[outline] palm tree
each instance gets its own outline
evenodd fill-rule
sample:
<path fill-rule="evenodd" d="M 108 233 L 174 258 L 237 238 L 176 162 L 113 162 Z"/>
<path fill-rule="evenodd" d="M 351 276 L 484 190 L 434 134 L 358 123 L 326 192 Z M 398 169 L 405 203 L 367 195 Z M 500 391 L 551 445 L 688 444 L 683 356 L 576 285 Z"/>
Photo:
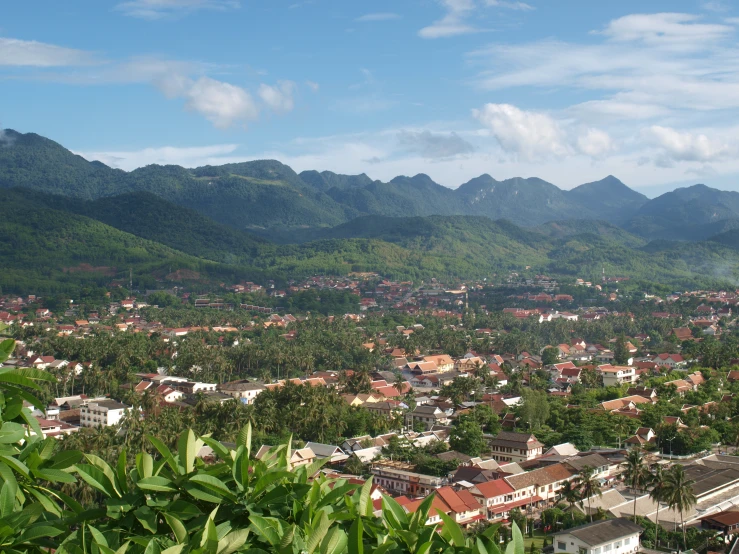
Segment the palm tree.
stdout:
<path fill-rule="evenodd" d="M 594 469 L 589 466 L 585 466 L 580 473 L 579 482 L 581 497 L 587 499 L 588 505 L 588 511 L 590 515 L 590 521 L 593 522 L 593 514 L 591 508 L 591 500 L 593 496 L 601 497 L 602 493 L 599 480 L 594 477 Z"/>
<path fill-rule="evenodd" d="M 664 499 L 670 508 L 679 512 L 680 516 L 682 530 L 685 550 L 687 550 L 687 543 L 686 532 L 684 524 L 684 513 L 692 508 L 698 502 L 692 486 L 696 482 L 688 478 L 682 465 L 676 464 L 666 473 L 664 484 Z"/>
<path fill-rule="evenodd" d="M 570 511 L 572 511 L 574 505 L 579 499 L 579 490 L 577 484 L 570 481 L 566 481 L 563 485 L 560 490 L 561 499 L 562 498 L 570 504 Z"/>
<path fill-rule="evenodd" d="M 637 489 L 642 491 L 650 476 L 649 469 L 645 462 L 643 453 L 640 449 L 636 448 L 629 452 L 626 459 L 625 482 L 631 487 L 634 494 L 634 519 L 636 516 L 636 505 L 637 499 L 636 495 Z"/>
<path fill-rule="evenodd" d="M 656 546 L 659 547 L 659 540 L 658 531 L 660 526 L 659 517 L 660 503 L 665 499 L 665 473 L 661 466 L 657 465 L 652 471 L 649 486 L 650 484 L 650 489 L 649 496 L 657 505 L 655 533 L 655 538 Z"/>
<path fill-rule="evenodd" d="M 618 448 L 621 450 L 622 436 L 630 435 L 632 427 L 631 419 L 623 416 L 616 416 L 616 418 L 613 422 L 614 430 L 616 432 L 618 439 Z"/>

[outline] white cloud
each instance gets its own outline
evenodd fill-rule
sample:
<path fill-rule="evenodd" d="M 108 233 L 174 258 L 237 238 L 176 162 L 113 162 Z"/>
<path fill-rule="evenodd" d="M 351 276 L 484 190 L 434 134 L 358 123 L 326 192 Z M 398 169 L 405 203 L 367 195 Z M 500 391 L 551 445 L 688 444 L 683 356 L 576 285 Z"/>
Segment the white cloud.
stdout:
<path fill-rule="evenodd" d="M 657 148 L 659 152 L 657 159 L 658 165 L 668 166 L 675 162 L 715 162 L 727 159 L 730 156 L 736 155 L 738 149 L 719 139 L 712 139 L 702 133 L 693 133 L 685 131 L 679 131 L 672 128 L 655 125 L 645 130 L 643 134 L 647 142 Z"/>
<path fill-rule="evenodd" d="M 294 94 L 296 87 L 295 83 L 291 81 L 281 81 L 275 86 L 261 84 L 258 91 L 258 95 L 267 106 L 277 113 L 285 113 L 291 111 L 294 106 L 293 94 Z"/>
<path fill-rule="evenodd" d="M 395 20 L 402 18 L 399 14 L 392 12 L 379 12 L 377 13 L 371 13 L 365 14 L 355 19 L 356 22 L 373 22 Z"/>
<path fill-rule="evenodd" d="M 577 138 L 577 147 L 580 152 L 590 157 L 597 158 L 604 156 L 614 150 L 614 144 L 609 134 L 599 129 L 589 128 Z"/>
<path fill-rule="evenodd" d="M 436 0 L 445 9 L 445 14 L 430 25 L 422 28 L 418 33 L 419 37 L 430 39 L 443 38 L 483 31 L 468 21 L 474 16 L 476 11 L 485 8 L 502 8 L 520 11 L 530 11 L 536 9 L 525 2 L 512 0 Z"/>
<path fill-rule="evenodd" d="M 474 146 L 455 132 L 447 133 L 433 133 L 428 130 L 419 131 L 401 130 L 397 135 L 398 142 L 403 149 L 407 152 L 419 154 L 425 158 L 434 160 L 451 158 L 456 156 L 468 154 L 474 151 Z"/>
<path fill-rule="evenodd" d="M 497 141 L 503 150 L 516 159 L 537 163 L 550 158 L 563 158 L 579 154 L 594 158 L 601 158 L 615 150 L 615 143 L 607 132 L 596 128 L 582 128 L 570 121 L 558 119 L 547 113 L 523 110 L 510 104 L 497 104 L 487 103 L 481 109 L 472 111 L 473 117 L 483 125 Z"/>
<path fill-rule="evenodd" d="M 241 3 L 237 0 L 130 0 L 119 3 L 115 7 L 116 10 L 122 12 L 124 15 L 143 19 L 154 20 L 172 16 L 183 15 L 201 10 L 218 10 L 222 11 L 239 8 Z"/>
<path fill-rule="evenodd" d="M 182 98 L 186 100 L 186 108 L 201 114 L 218 128 L 226 129 L 236 123 L 244 123 L 257 119 L 259 112 L 257 104 L 249 92 L 240 87 L 204 76 L 196 80 L 176 73 L 158 78 L 155 83 L 162 92 L 169 98 Z"/>
<path fill-rule="evenodd" d="M 488 103 L 480 110 L 473 110 L 473 117 L 491 131 L 503 150 L 523 159 L 532 160 L 540 157 L 563 156 L 570 154 L 571 150 L 567 142 L 566 134 L 557 122 L 547 114 L 522 110 L 510 104 L 498 104 Z"/>
<path fill-rule="evenodd" d="M 610 22 L 601 33 L 615 41 L 626 42 L 640 42 L 647 46 L 673 48 L 702 49 L 706 47 L 705 43 L 720 40 L 733 34 L 734 29 L 728 25 L 700 23 L 700 17 L 692 14 L 680 13 L 659 13 L 655 14 L 634 14 L 621 17 Z"/>
<path fill-rule="evenodd" d="M 727 109 L 739 109 L 739 50 L 733 40 L 735 29 L 731 25 L 707 24 L 690 14 L 626 15 L 608 23 L 604 30 L 593 33 L 593 37 L 602 37 L 600 42 L 581 44 L 550 40 L 516 44 L 496 44 L 469 54 L 469 61 L 481 67 L 476 82 L 481 89 L 494 90 L 516 87 L 539 87 L 548 90 L 585 92 L 593 98 L 577 107 L 582 115 L 610 117 L 621 116 L 631 119 L 648 119 L 670 115 Z"/>
<path fill-rule="evenodd" d="M 307 80 L 309 81 L 305 81 L 306 86 L 310 88 L 312 92 L 318 92 L 320 88 L 319 84 L 313 81 Z"/>
<path fill-rule="evenodd" d="M 223 157 L 234 152 L 239 146 L 235 144 L 223 144 L 198 147 L 176 147 L 170 146 L 146 148 L 132 151 L 88 151 L 74 152 L 89 160 L 98 160 L 110 166 L 130 171 L 136 168 L 152 164 L 168 165 L 172 164 L 187 167 L 196 167 L 206 165 L 216 165 L 226 163 Z"/>
<path fill-rule="evenodd" d="M 535 9 L 534 7 L 524 2 L 520 1 L 491 0 L 485 0 L 485 4 L 488 6 L 498 7 L 522 11 L 530 11 Z"/>
<path fill-rule="evenodd" d="M 46 43 L 8 38 L 0 38 L 0 66 L 24 66 L 44 68 L 53 67 L 89 65 L 97 63 L 93 54 L 87 51 L 63 47 Z"/>
<path fill-rule="evenodd" d="M 446 9 L 446 14 L 440 19 L 436 21 L 429 26 L 422 28 L 418 33 L 420 37 L 431 39 L 448 37 L 476 32 L 476 28 L 466 23 L 465 19 L 475 7 L 474 0 L 439 0 L 439 3 Z"/>

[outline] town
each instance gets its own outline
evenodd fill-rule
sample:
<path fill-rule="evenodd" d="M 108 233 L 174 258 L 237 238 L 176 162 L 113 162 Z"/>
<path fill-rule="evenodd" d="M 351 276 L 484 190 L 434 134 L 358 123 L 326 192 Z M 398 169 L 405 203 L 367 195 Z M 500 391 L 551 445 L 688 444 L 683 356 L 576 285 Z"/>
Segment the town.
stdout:
<path fill-rule="evenodd" d="M 31 411 L 30 432 L 58 440 L 61 450 L 104 451 L 112 461 L 125 447 L 141 446 L 147 433 L 173 445 L 181 430 L 189 426 L 229 444 L 247 422 L 263 445 L 254 452 L 255 459 L 269 459 L 273 445 L 292 439 L 289 468 L 321 466 L 320 474 L 361 484 L 371 478 L 373 510 L 381 516 L 383 498 L 391 498 L 410 515 L 426 500 L 473 535 L 494 526 L 501 538 L 512 521 L 523 531 L 531 551 L 582 552 L 632 551 L 636 547 L 681 550 L 727 545 L 739 527 L 739 459 L 734 456 L 739 439 L 739 349 L 734 330 L 739 297 L 735 291 L 696 291 L 658 295 L 633 289 L 623 292 L 624 281 L 614 278 L 595 285 L 580 279 L 568 286 L 542 275 L 524 279 L 513 273 L 493 282 L 413 284 L 386 280 L 372 273 L 340 278 L 316 277 L 280 288 L 248 282 L 197 295 L 184 289 L 129 291 L 114 285 L 105 304 L 9 294 L 0 298 L 0 319 L 13 347 L 0 369 L 33 370 L 52 376 L 39 396 L 45 404 L 25 403 Z M 677 493 L 693 500 L 685 504 L 663 489 L 673 478 L 689 484 Z M 206 445 L 197 455 L 207 461 L 214 453 Z M 439 523 L 431 511 L 427 524 Z"/>

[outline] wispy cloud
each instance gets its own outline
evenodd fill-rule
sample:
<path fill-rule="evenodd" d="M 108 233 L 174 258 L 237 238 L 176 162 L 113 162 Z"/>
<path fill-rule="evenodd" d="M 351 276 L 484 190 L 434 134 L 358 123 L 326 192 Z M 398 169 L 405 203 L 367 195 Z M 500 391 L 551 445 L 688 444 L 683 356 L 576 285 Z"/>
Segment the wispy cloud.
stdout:
<path fill-rule="evenodd" d="M 433 133 L 429 130 L 417 131 L 401 130 L 397 135 L 398 142 L 402 149 L 408 152 L 419 154 L 425 158 L 433 160 L 446 159 L 461 155 L 469 154 L 474 151 L 474 146 L 455 132 L 447 133 Z"/>
<path fill-rule="evenodd" d="M 41 68 L 90 65 L 100 63 L 94 54 L 88 51 L 64 47 L 46 43 L 8 38 L 0 38 L 0 66 L 35 67 Z"/>
<path fill-rule="evenodd" d="M 377 13 L 371 13 L 365 14 L 355 19 L 356 22 L 373 22 L 395 20 L 402 18 L 399 14 L 392 12 L 379 12 Z"/>
<path fill-rule="evenodd" d="M 150 20 L 155 20 L 169 17 L 186 15 L 201 10 L 214 10 L 223 11 L 240 8 L 240 3 L 238 0 L 128 0 L 115 5 L 115 9 L 127 16 Z"/>
<path fill-rule="evenodd" d="M 492 0 L 485 0 L 485 5 L 490 6 L 504 8 L 515 10 L 524 11 L 531 11 L 535 9 L 532 5 L 526 3 L 521 1 Z"/>
<path fill-rule="evenodd" d="M 278 113 L 285 113 L 291 111 L 294 106 L 293 96 L 296 89 L 296 84 L 291 81 L 280 81 L 274 87 L 266 84 L 261 84 L 258 90 L 259 96 L 266 105 L 274 111 Z"/>
<path fill-rule="evenodd" d="M 428 26 L 422 28 L 418 33 L 420 37 L 430 39 L 449 37 L 476 32 L 476 28 L 467 22 L 467 18 L 474 9 L 475 5 L 473 0 L 438 0 L 446 12 L 444 16 Z"/>
<path fill-rule="evenodd" d="M 206 165 L 214 165 L 226 163 L 223 157 L 237 151 L 238 145 L 234 144 L 222 144 L 218 145 L 187 147 L 177 147 L 171 146 L 144 148 L 139 150 L 119 151 L 79 151 L 75 153 L 87 159 L 100 161 L 112 167 L 123 169 L 128 171 L 151 164 L 170 165 L 180 165 L 186 167 L 196 167 Z"/>
<path fill-rule="evenodd" d="M 444 15 L 430 25 L 422 28 L 418 33 L 420 37 L 429 39 L 444 38 L 484 31 L 470 22 L 476 11 L 486 8 L 501 8 L 522 11 L 532 11 L 534 7 L 522 1 L 494 0 L 437 0 L 445 11 Z"/>

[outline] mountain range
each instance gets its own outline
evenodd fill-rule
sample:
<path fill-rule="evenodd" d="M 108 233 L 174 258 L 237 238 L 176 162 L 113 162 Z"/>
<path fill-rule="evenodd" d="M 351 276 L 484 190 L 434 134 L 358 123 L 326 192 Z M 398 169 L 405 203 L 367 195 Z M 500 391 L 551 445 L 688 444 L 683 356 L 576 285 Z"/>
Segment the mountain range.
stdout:
<path fill-rule="evenodd" d="M 374 181 L 367 176 L 305 171 L 299 174 L 280 162 L 268 160 L 187 169 L 179 166 L 148 166 L 129 172 L 88 161 L 43 136 L 6 131 L 0 151 L 0 199 L 3 216 L 0 233 L 5 271 L 0 274 L 0 286 L 9 291 L 33 286 L 46 291 L 73 283 L 104 284 L 134 266 L 144 286 L 163 279 L 283 279 L 318 273 L 346 274 L 351 271 L 373 271 L 415 279 L 436 276 L 477 277 L 530 266 L 532 270 L 588 278 L 596 278 L 604 264 L 611 273 L 685 286 L 720 280 L 734 282 L 739 272 L 739 193 L 719 191 L 702 185 L 679 189 L 650 200 L 612 176 L 565 191 L 539 178 L 496 180 L 486 173 L 453 189 L 436 184 L 428 175 L 400 176 L 388 182 Z"/>
<path fill-rule="evenodd" d="M 454 189 L 442 186 L 424 174 L 396 177 L 388 182 L 373 180 L 366 175 L 342 175 L 327 171 L 304 171 L 299 174 L 276 160 L 264 160 L 188 169 L 178 166 L 151 165 L 128 172 L 111 168 L 99 162 L 89 162 L 53 141 L 32 133 L 22 134 L 7 129 L 5 146 L 0 149 L 0 187 L 27 187 L 44 192 L 91 200 L 132 192 L 149 192 L 183 207 L 191 208 L 216 221 L 237 229 L 274 232 L 284 240 L 293 240 L 283 234 L 286 229 L 332 227 L 369 214 L 396 217 L 447 215 L 483 216 L 493 219 L 507 219 L 520 226 L 531 227 L 547 222 L 577 219 L 601 220 L 616 224 L 634 234 L 648 239 L 699 240 L 739 227 L 739 193 L 721 191 L 701 185 L 678 189 L 650 200 L 612 176 L 565 191 L 539 178 L 513 178 L 499 181 L 487 174 L 474 178 Z"/>

